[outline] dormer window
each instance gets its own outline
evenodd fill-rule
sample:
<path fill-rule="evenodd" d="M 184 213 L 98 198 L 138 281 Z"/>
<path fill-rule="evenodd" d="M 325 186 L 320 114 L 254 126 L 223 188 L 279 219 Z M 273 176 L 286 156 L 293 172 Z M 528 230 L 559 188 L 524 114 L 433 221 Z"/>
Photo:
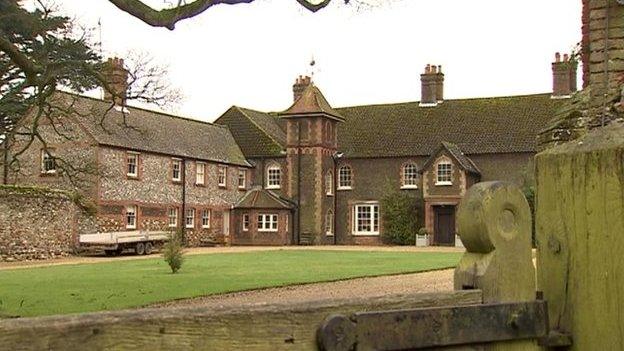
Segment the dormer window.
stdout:
<path fill-rule="evenodd" d="M 447 161 L 442 161 L 437 164 L 437 176 L 435 185 L 452 185 L 452 166 L 451 162 Z"/>
<path fill-rule="evenodd" d="M 267 181 L 266 188 L 269 189 L 280 189 L 281 187 L 281 167 L 277 164 L 272 164 L 267 167 Z"/>
<path fill-rule="evenodd" d="M 402 184 L 401 189 L 416 189 L 418 186 L 418 169 L 415 163 L 408 163 L 403 166 L 402 171 Z"/>

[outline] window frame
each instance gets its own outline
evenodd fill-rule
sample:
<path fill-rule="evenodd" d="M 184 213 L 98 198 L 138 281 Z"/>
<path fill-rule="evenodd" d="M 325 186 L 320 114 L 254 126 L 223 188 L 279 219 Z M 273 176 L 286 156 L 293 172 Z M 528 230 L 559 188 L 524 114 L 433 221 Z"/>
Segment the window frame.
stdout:
<path fill-rule="evenodd" d="M 48 175 L 53 175 L 57 173 L 57 169 L 56 160 L 55 156 L 53 154 L 55 150 L 54 148 L 42 148 L 41 151 L 41 161 L 40 165 L 41 169 L 41 174 Z M 52 164 L 55 168 L 48 170 L 46 168 L 46 160 L 51 160 Z"/>
<path fill-rule="evenodd" d="M 135 152 L 130 151 L 126 152 L 126 163 L 125 161 L 126 176 L 129 178 L 136 179 L 140 178 L 139 177 L 140 153 L 136 152 Z M 130 161 L 131 157 L 134 158 L 135 162 L 134 166 L 135 170 L 135 172 L 130 174 L 129 170 L 130 166 Z"/>
<path fill-rule="evenodd" d="M 218 187 L 223 188 L 227 188 L 227 166 L 223 165 L 219 165 L 217 168 L 217 179 Z M 222 179 L 223 177 L 223 181 L 222 183 Z"/>
<path fill-rule="evenodd" d="M 201 214 L 201 225 L 202 229 L 209 229 L 211 226 L 211 220 L 212 214 L 210 209 L 202 209 Z M 207 216 L 204 215 L 206 214 Z M 206 221 L 207 219 L 207 223 Z"/>
<path fill-rule="evenodd" d="M 280 165 L 276 163 L 272 163 L 266 167 L 266 183 L 265 188 L 268 189 L 281 189 L 282 179 L 282 169 Z M 277 180 L 277 183 L 272 183 L 271 172 L 272 171 L 277 171 L 278 176 Z"/>
<path fill-rule="evenodd" d="M 182 180 L 182 159 L 176 158 L 172 158 L 171 161 L 171 174 L 170 172 L 171 177 L 171 181 L 175 183 L 180 183 Z M 175 175 L 176 169 L 176 165 L 178 165 L 178 170 L 177 168 L 178 176 L 176 179 Z"/>
<path fill-rule="evenodd" d="M 351 166 L 349 165 L 343 165 L 339 167 L 338 172 L 338 183 L 337 190 L 352 190 L 353 188 L 353 170 Z M 349 170 L 349 180 L 348 185 L 343 185 L 343 180 L 342 176 L 343 174 L 343 170 Z"/>
<path fill-rule="evenodd" d="M 125 220 L 125 228 L 131 230 L 135 230 L 137 229 L 138 219 L 138 206 L 136 205 L 127 205 L 125 208 L 124 212 Z M 133 213 L 133 224 L 130 224 L 129 217 L 129 213 Z M 133 209 L 130 212 L 129 209 Z"/>
<path fill-rule="evenodd" d="M 249 231 L 250 220 L 250 216 L 248 213 L 244 213 L 242 217 L 242 231 L 246 231 L 245 232 Z"/>
<path fill-rule="evenodd" d="M 330 209 L 329 209 L 326 214 L 325 221 L 326 221 L 325 226 L 325 235 L 328 236 L 334 236 L 335 229 L 334 226 L 334 212 Z"/>
<path fill-rule="evenodd" d="M 449 186 L 453 185 L 452 176 L 453 178 L 453 164 L 451 161 L 447 160 L 441 160 L 440 162 L 436 163 L 436 175 L 435 173 L 436 180 L 435 185 L 438 186 Z M 441 171 L 440 166 L 448 166 L 448 179 L 450 180 L 440 180 Z"/>
<path fill-rule="evenodd" d="M 168 209 L 168 227 L 171 228 L 177 228 L 178 224 L 178 212 L 179 212 L 177 208 L 176 208 L 173 207 Z M 174 222 L 172 224 L 172 218 L 174 219 Z M 172 212 L 175 215 L 173 216 L 172 216 Z"/>
<path fill-rule="evenodd" d="M 326 174 L 325 184 L 326 190 L 326 196 L 334 196 L 334 175 L 333 173 L 330 169 Z"/>
<path fill-rule="evenodd" d="M 205 186 L 206 180 L 206 164 L 205 162 L 197 161 L 196 164 L 195 181 L 195 185 L 200 186 Z M 202 169 L 202 172 L 199 172 L 200 168 Z"/>
<path fill-rule="evenodd" d="M 242 190 L 246 189 L 247 185 L 247 170 L 242 168 L 239 168 L 238 177 L 238 182 L 237 187 Z M 242 180 L 242 186 L 241 183 L 241 178 Z"/>
<path fill-rule="evenodd" d="M 354 204 L 352 210 L 352 234 L 355 236 L 379 236 L 381 233 L 381 214 L 379 202 L 375 201 L 359 203 Z M 368 231 L 364 230 L 360 230 L 358 226 L 360 208 L 367 208 L 370 210 L 370 214 L 369 225 L 371 229 Z"/>
<path fill-rule="evenodd" d="M 193 208 L 189 208 L 185 209 L 186 212 L 184 218 L 184 224 L 185 228 L 190 229 L 196 228 L 195 227 L 195 209 Z M 188 220 L 189 219 L 189 217 L 191 220 L 191 221 L 190 225 Z M 190 216 L 189 216 L 189 212 L 192 215 Z"/>
<path fill-rule="evenodd" d="M 418 189 L 419 173 L 418 167 L 415 163 L 411 162 L 410 162 L 403 164 L 403 165 L 401 169 L 401 177 L 402 181 L 401 185 L 401 189 Z M 407 184 L 408 174 L 407 175 L 408 167 L 413 167 L 413 176 L 414 184 Z"/>
<path fill-rule="evenodd" d="M 278 232 L 279 228 L 278 222 L 279 218 L 278 214 L 274 213 L 259 213 L 257 216 L 258 223 L 257 227 L 258 232 Z"/>

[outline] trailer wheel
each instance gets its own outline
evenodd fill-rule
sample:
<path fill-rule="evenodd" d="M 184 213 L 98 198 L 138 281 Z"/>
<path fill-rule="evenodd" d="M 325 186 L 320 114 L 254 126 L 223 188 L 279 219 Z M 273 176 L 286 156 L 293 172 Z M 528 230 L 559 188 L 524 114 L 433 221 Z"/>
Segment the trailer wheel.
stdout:
<path fill-rule="evenodd" d="M 145 254 L 148 255 L 152 253 L 153 247 L 153 246 L 151 242 L 147 242 L 145 245 Z"/>
<path fill-rule="evenodd" d="M 135 247 L 135 251 L 137 255 L 141 255 L 145 254 L 145 244 L 142 242 L 138 242 Z"/>

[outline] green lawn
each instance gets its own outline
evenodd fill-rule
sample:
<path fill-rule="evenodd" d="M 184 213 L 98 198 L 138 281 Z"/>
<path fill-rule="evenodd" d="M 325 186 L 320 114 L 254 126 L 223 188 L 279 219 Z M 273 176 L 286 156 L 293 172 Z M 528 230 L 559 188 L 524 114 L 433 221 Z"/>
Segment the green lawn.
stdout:
<path fill-rule="evenodd" d="M 429 253 L 330 251 L 276 251 L 212 254 L 188 256 L 179 274 L 171 274 L 165 262 L 160 259 L 152 259 L 8 270 L 0 271 L 0 315 L 19 316 L 33 316 L 119 309 L 146 305 L 163 301 L 236 291 L 314 282 L 338 280 L 349 278 L 415 272 L 456 266 L 459 260 L 461 253 Z"/>

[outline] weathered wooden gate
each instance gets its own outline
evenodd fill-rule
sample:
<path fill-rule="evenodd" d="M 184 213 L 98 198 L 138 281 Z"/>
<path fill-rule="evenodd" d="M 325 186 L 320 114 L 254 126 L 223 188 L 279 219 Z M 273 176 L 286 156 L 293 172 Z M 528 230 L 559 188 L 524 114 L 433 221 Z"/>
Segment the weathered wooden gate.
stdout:
<path fill-rule="evenodd" d="M 589 132 L 586 137 L 539 154 L 536 159 L 538 192 L 537 205 L 538 285 L 536 290 L 534 265 L 532 261 L 529 208 L 521 192 L 516 187 L 500 182 L 480 183 L 470 189 L 458 209 L 458 231 L 467 250 L 455 272 L 455 291 L 441 294 L 416 294 L 344 301 L 326 300 L 303 304 L 280 304 L 241 306 L 237 308 L 162 308 L 10 320 L 0 320 L 0 349 L 5 350 L 298 350 L 388 350 L 438 348 L 461 350 L 533 350 L 567 346 L 574 350 L 624 350 L 624 261 L 620 258 L 624 245 L 624 124 L 615 124 Z"/>

